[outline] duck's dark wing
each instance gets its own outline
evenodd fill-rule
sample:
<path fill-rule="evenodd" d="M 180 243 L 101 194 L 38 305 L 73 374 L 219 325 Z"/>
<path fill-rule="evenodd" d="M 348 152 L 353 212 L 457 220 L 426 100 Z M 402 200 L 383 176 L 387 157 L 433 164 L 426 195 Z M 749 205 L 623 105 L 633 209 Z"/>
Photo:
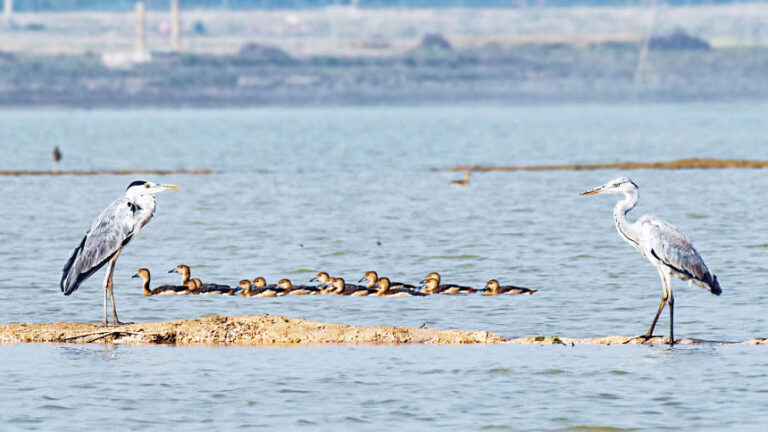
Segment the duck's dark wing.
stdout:
<path fill-rule="evenodd" d="M 226 292 L 235 292 L 241 289 L 239 288 L 232 288 L 231 286 L 212 283 L 206 283 L 201 286 L 200 291 L 202 293 Z"/>
<path fill-rule="evenodd" d="M 176 292 L 174 293 L 184 292 L 188 290 L 188 288 L 184 286 L 167 285 L 163 285 L 151 290 L 152 294 L 155 295 L 160 294 L 166 292 Z"/>
<path fill-rule="evenodd" d="M 294 285 L 293 287 L 292 285 L 292 290 L 306 290 L 314 292 L 318 292 L 320 291 L 318 287 L 313 285 Z"/>

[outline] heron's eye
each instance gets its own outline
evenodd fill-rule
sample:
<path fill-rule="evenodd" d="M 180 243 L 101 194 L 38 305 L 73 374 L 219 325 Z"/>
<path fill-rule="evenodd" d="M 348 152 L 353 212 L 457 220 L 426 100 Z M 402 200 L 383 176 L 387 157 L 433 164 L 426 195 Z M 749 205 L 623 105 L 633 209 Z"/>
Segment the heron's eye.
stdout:
<path fill-rule="evenodd" d="M 151 186 L 147 183 L 145 183 L 145 188 L 149 188 Z"/>
<path fill-rule="evenodd" d="M 614 183 L 613 186 L 614 187 L 619 187 L 620 185 L 620 183 L 616 182 L 618 183 Z"/>

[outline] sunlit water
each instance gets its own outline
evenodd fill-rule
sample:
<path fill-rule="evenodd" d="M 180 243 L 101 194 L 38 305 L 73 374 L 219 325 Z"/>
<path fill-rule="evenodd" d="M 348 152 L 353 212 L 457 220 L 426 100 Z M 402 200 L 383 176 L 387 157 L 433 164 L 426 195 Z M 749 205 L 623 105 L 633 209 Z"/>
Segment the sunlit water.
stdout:
<path fill-rule="evenodd" d="M 579 337 L 644 333 L 659 303 L 662 287 L 655 269 L 618 236 L 612 225 L 613 196 L 579 197 L 580 192 L 624 173 L 640 184 L 641 200 L 629 219 L 651 212 L 674 223 L 692 239 L 725 290 L 720 298 L 676 280 L 676 336 L 736 341 L 767 336 L 768 229 L 762 204 L 768 180 L 764 170 L 614 171 L 475 173 L 468 189 L 447 186 L 459 174 L 429 170 L 459 164 L 527 165 L 669 160 L 690 157 L 768 159 L 767 104 L 733 104 L 601 105 L 506 107 L 501 106 L 173 111 L 0 111 L 0 169 L 51 169 L 50 150 L 57 144 L 64 153 L 62 169 L 211 168 L 222 173 L 206 176 L 166 176 L 149 178 L 182 185 L 181 191 L 159 193 L 156 217 L 119 257 L 115 279 L 120 319 L 135 321 L 196 317 L 208 314 L 276 314 L 335 322 L 482 329 L 512 337 L 537 335 Z M 231 348 L 32 346 L 0 346 L 0 421 L 4 429 L 79 430 L 106 428 L 209 430 L 261 427 L 273 429 L 420 429 L 447 426 L 467 428 L 556 429 L 574 427 L 757 429 L 768 420 L 768 358 L 762 347 L 570 347 L 554 346 Z M 62 177 L 0 177 L 0 322 L 100 321 L 102 271 L 67 298 L 58 289 L 61 267 L 96 215 L 123 191 L 134 176 Z M 273 299 L 218 297 L 142 297 L 133 273 L 148 266 L 156 284 L 178 281 L 166 271 L 183 262 L 205 281 L 234 284 L 240 279 L 264 275 L 271 283 L 284 276 L 303 283 L 321 269 L 355 282 L 369 268 L 398 280 L 417 282 L 431 271 L 440 271 L 445 281 L 482 287 L 489 278 L 539 289 L 534 296 L 483 297 L 367 298 L 304 295 Z M 667 333 L 668 315 L 663 315 L 656 333 Z"/>

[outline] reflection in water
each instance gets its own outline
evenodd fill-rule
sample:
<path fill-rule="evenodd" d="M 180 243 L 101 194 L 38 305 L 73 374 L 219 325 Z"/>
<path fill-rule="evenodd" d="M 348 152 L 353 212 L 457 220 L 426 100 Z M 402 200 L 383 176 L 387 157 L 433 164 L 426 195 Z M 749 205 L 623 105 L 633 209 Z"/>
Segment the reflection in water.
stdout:
<path fill-rule="evenodd" d="M 77 362 L 100 361 L 105 361 L 116 360 L 120 358 L 120 354 L 125 354 L 119 352 L 121 346 L 108 344 L 110 345 L 89 345 L 81 346 L 73 345 L 55 346 L 63 360 L 71 360 Z"/>

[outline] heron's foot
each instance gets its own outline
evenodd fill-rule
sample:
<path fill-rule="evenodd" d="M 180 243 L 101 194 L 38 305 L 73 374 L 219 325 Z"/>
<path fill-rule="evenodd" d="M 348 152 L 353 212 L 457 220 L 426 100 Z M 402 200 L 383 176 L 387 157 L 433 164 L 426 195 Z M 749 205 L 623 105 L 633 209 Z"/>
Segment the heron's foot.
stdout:
<path fill-rule="evenodd" d="M 628 339 L 622 344 L 628 344 L 632 341 L 639 339 L 643 340 L 642 341 L 641 344 L 646 342 L 654 337 L 653 335 L 646 334 L 644 335 L 636 336 Z"/>
<path fill-rule="evenodd" d="M 133 322 L 129 322 L 113 321 L 115 322 L 105 324 L 106 327 L 116 327 L 133 324 Z"/>

